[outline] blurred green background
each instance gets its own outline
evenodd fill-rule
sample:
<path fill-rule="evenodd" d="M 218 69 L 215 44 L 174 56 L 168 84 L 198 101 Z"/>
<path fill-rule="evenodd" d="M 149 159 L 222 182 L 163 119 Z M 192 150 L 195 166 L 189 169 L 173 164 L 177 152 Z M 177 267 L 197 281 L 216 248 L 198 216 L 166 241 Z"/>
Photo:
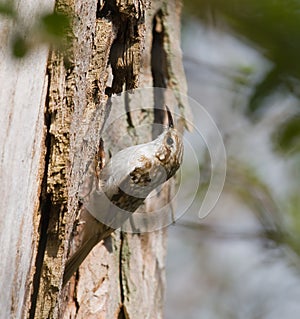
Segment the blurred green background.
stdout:
<path fill-rule="evenodd" d="M 206 219 L 200 220 L 196 212 L 190 211 L 179 220 L 175 226 L 169 228 L 169 245 L 167 275 L 167 293 L 166 318 L 228 318 L 259 319 L 299 318 L 300 314 L 300 118 L 299 88 L 300 72 L 300 1 L 294 0 L 209 0 L 185 0 L 182 27 L 182 45 L 184 61 L 190 96 L 203 105 L 213 118 L 222 134 L 228 158 L 226 180 L 224 190 L 215 208 Z M 203 177 L 210 170 L 210 164 L 201 153 L 200 159 L 200 171 Z"/>

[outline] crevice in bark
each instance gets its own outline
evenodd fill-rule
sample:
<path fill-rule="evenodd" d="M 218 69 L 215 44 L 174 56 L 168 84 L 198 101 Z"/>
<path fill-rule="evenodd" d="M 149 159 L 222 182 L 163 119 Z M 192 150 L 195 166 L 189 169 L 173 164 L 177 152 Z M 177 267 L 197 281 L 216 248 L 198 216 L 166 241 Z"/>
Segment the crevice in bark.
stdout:
<path fill-rule="evenodd" d="M 79 50 L 75 55 L 76 65 L 85 67 L 75 69 L 74 92 L 70 90 L 70 100 L 75 94 L 75 111 L 89 118 L 89 112 L 102 109 L 105 114 L 102 119 L 108 116 L 109 111 L 110 97 L 105 105 L 105 100 L 112 95 L 138 86 L 138 80 L 141 58 L 143 59 L 143 71 L 140 75 L 140 87 L 152 85 L 159 87 L 168 87 L 172 79 L 172 69 L 169 65 L 171 57 L 166 63 L 166 52 L 173 55 L 177 52 L 172 45 L 169 51 L 165 40 L 172 39 L 171 43 L 177 43 L 178 37 L 172 23 L 169 29 L 168 24 L 174 15 L 176 23 L 178 12 L 169 8 L 169 3 L 177 9 L 177 2 L 152 1 L 151 6 L 149 0 L 98 0 L 92 3 L 95 10 L 86 10 L 86 2 L 81 6 L 76 6 L 76 13 L 80 18 L 76 27 L 76 34 L 78 42 L 74 49 Z M 152 278 L 151 271 L 155 259 L 163 260 L 164 240 L 165 235 L 158 236 L 147 235 L 148 241 L 142 244 L 129 234 L 121 235 L 121 239 L 114 244 L 113 248 L 117 250 L 117 256 L 108 253 L 100 245 L 99 254 L 92 256 L 81 269 L 79 278 L 77 273 L 75 290 L 71 284 L 70 296 L 61 301 L 66 309 L 64 317 L 84 318 L 95 317 L 126 319 L 135 317 L 142 318 L 148 316 L 162 318 L 162 297 L 164 288 L 156 278 Z M 132 144 L 140 142 L 134 135 L 132 126 L 136 125 L 141 117 L 149 125 L 153 118 L 145 119 L 146 109 L 139 118 L 134 112 L 127 115 L 120 127 L 115 128 L 117 132 L 128 133 L 132 139 Z M 118 149 L 124 146 L 112 129 L 105 143 L 106 152 L 114 154 Z M 165 119 L 164 103 L 166 98 L 163 96 L 160 105 L 163 111 L 156 113 L 156 122 L 162 123 Z M 71 183 L 77 183 L 77 166 L 71 163 L 71 169 L 75 172 L 71 179 Z M 94 260 L 101 260 L 102 256 L 105 258 L 100 270 L 91 266 L 95 266 Z M 161 196 L 151 204 L 154 208 L 164 201 L 165 197 Z M 140 304 L 140 291 L 150 300 L 146 303 Z M 101 277 L 85 277 L 86 272 L 93 272 Z M 118 117 L 118 112 L 123 113 L 116 104 L 112 110 Z M 144 132 L 140 138 L 151 139 L 150 132 Z M 131 108 L 131 96 L 128 96 L 126 112 Z M 94 22 L 95 28 L 92 35 L 88 36 Z M 133 256 L 129 255 L 127 251 L 138 252 Z M 87 162 L 92 156 L 81 157 Z M 162 267 L 160 276 L 164 278 L 164 272 Z M 44 318 L 50 318 L 45 311 Z M 71 151 L 71 159 L 76 158 Z M 92 143 L 96 143 L 97 139 L 93 138 Z M 97 278 L 106 278 L 98 282 Z M 157 13 L 153 20 L 153 12 Z M 144 22 L 144 14 L 148 16 Z M 90 13 L 89 19 L 84 18 Z M 58 93 L 63 92 L 60 87 Z M 52 305 L 56 301 L 53 297 Z M 77 126 L 82 124 L 79 120 Z M 67 222 L 74 221 L 69 218 Z M 149 60 L 152 53 L 152 61 Z M 68 108 L 64 107 L 63 112 Z"/>
<path fill-rule="evenodd" d="M 75 306 L 75 310 L 76 316 L 79 312 L 80 306 L 80 304 L 77 298 L 77 284 L 79 280 L 79 271 L 76 271 L 75 276 L 75 282 L 76 282 L 75 286 L 75 290 L 73 298 Z"/>
<path fill-rule="evenodd" d="M 40 213 L 41 215 L 39 229 L 39 240 L 36 259 L 35 264 L 35 272 L 33 280 L 33 288 L 31 298 L 31 304 L 29 314 L 29 319 L 34 319 L 38 296 L 39 289 L 40 285 L 40 280 L 46 247 L 47 245 L 47 232 L 49 224 L 50 216 L 50 212 L 52 205 L 50 195 L 47 191 L 47 184 L 48 170 L 50 158 L 51 148 L 51 137 L 50 133 L 51 115 L 46 111 L 44 116 L 44 120 L 46 128 L 45 143 L 46 154 L 45 155 L 45 168 L 42 183 L 40 199 Z M 50 73 L 48 72 L 49 79 L 48 84 L 46 99 L 46 105 L 49 106 L 49 98 L 50 80 Z"/>
<path fill-rule="evenodd" d="M 130 110 L 130 105 L 129 98 L 128 94 L 130 93 L 126 92 L 125 93 L 125 108 L 127 120 L 128 126 L 130 128 L 134 128 L 134 124 L 133 124 L 131 115 Z"/>
<path fill-rule="evenodd" d="M 153 82 L 154 92 L 154 123 L 164 123 L 165 113 L 164 103 L 165 105 L 164 91 L 158 88 L 166 88 L 167 84 L 166 82 L 168 77 L 167 68 L 167 56 L 164 47 L 165 36 L 165 32 L 163 24 L 163 13 L 161 9 L 153 16 L 152 29 L 152 37 L 151 60 L 151 70 Z M 154 125 L 152 133 L 154 139 L 163 131 L 161 125 Z"/>
<path fill-rule="evenodd" d="M 125 319 L 124 302 L 124 295 L 123 280 L 122 275 L 123 277 L 122 270 L 122 257 L 123 247 L 124 241 L 123 243 L 124 237 L 124 236 L 122 232 L 120 234 L 120 244 L 119 263 L 119 274 L 120 292 L 120 298 L 121 304 L 118 316 L 118 319 Z"/>
<path fill-rule="evenodd" d="M 112 15 L 116 14 L 118 10 L 116 5 L 116 1 L 114 0 L 109 0 L 103 1 L 102 6 L 100 0 L 98 0 L 97 4 L 97 8 L 96 17 L 98 19 L 106 18 L 105 19 L 111 20 Z"/>
<path fill-rule="evenodd" d="M 110 52 L 109 62 L 111 66 L 113 75 L 112 88 L 111 87 L 112 93 L 121 93 L 123 89 L 128 90 L 135 89 L 138 85 L 138 77 L 140 66 L 140 60 L 141 38 L 138 26 L 144 23 L 144 18 L 141 12 L 136 12 L 134 7 L 130 10 L 125 11 L 121 8 L 118 7 L 115 0 L 105 1 L 103 6 L 98 5 L 99 9 L 97 17 L 111 20 L 116 31 L 116 37 L 111 47 Z"/>
<path fill-rule="evenodd" d="M 120 311 L 118 315 L 118 319 L 127 319 L 125 315 L 124 307 L 122 306 L 121 305 Z"/>
<path fill-rule="evenodd" d="M 108 3 L 105 1 L 98 0 L 97 3 L 96 18 L 99 19 L 103 17 L 103 10 L 105 6 Z M 102 5 L 101 3 L 102 1 Z"/>

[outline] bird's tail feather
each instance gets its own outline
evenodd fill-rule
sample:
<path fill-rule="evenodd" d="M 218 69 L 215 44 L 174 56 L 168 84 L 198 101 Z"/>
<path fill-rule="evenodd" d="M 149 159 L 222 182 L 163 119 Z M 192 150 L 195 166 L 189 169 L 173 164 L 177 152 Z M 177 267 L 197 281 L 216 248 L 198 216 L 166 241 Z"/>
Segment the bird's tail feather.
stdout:
<path fill-rule="evenodd" d="M 81 264 L 93 248 L 99 241 L 99 238 L 96 236 L 92 236 L 84 242 L 82 246 L 75 252 L 71 258 L 67 261 L 64 273 L 63 280 L 63 286 L 67 283 L 72 276 L 77 270 Z"/>

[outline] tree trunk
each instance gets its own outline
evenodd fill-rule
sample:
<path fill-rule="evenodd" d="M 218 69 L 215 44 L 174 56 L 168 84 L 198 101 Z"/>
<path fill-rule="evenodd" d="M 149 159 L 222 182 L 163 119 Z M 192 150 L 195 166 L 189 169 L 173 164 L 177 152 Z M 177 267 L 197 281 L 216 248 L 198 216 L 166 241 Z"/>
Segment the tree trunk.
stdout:
<path fill-rule="evenodd" d="M 29 312 L 33 278 L 35 270 L 34 266 L 39 238 L 38 228 L 40 219 L 39 204 L 39 197 L 43 175 L 44 165 L 43 159 L 45 150 L 44 141 L 44 110 L 47 91 L 47 83 L 46 70 L 48 54 L 48 48 L 43 46 L 35 49 L 22 60 L 15 59 L 11 55 L 10 43 L 17 27 L 12 18 L 1 14 L 0 19 L 0 81 L 1 85 L 0 106 L 0 189 L 1 196 L 0 207 L 0 247 L 1 252 L 0 269 L 0 318 L 25 318 Z M 15 1 L 15 6 L 18 10 L 18 16 L 23 22 L 23 27 L 32 24 L 38 13 L 53 10 L 54 1 L 44 0 L 32 0 L 28 1 Z"/>
<path fill-rule="evenodd" d="M 80 236 L 80 203 L 78 193 L 88 168 L 98 149 L 100 136 L 106 136 L 104 147 L 106 153 L 113 154 L 127 146 L 151 140 L 155 133 L 151 128 L 153 121 L 161 122 L 162 113 L 154 110 L 154 118 L 149 110 L 133 112 L 136 106 L 145 103 L 143 94 L 131 96 L 124 93 L 125 107 L 112 103 L 110 98 L 126 90 L 147 87 L 159 87 L 172 89 L 173 98 L 163 94 L 149 108 L 166 102 L 178 105 L 183 115 L 186 102 L 179 93 L 186 93 L 186 85 L 181 62 L 180 39 L 180 1 L 155 0 L 151 1 L 131 0 L 113 0 L 101 1 L 79 0 L 61 0 L 56 3 L 57 10 L 73 14 L 72 45 L 64 56 L 54 50 L 49 55 L 47 73 L 45 77 L 46 51 L 41 50 L 40 55 L 26 58 L 17 72 L 13 71 L 12 84 L 4 100 L 1 93 L 1 103 L 9 111 L 2 116 L 1 134 L 4 145 L 1 151 L 1 188 L 4 199 L 1 203 L 3 217 L 0 224 L 1 234 L 5 243 L 2 254 L 0 282 L 5 289 L 1 289 L 1 313 L 3 317 L 34 318 L 162 318 L 165 281 L 166 228 L 140 234 L 117 231 L 95 247 L 66 287 L 62 288 L 62 276 L 67 258 L 75 251 Z M 141 211 L 154 211 L 167 203 L 173 188 L 171 180 L 146 203 Z M 108 130 L 103 130 L 107 119 L 124 114 L 128 114 Z M 19 92 L 17 84 L 26 72 L 26 86 Z M 25 67 L 31 57 L 34 61 L 34 71 L 28 72 Z M 135 131 L 137 124 L 146 125 L 141 134 Z M 12 101 L 11 96 L 20 96 L 21 102 Z M 13 114 L 18 114 L 19 121 L 15 120 Z M 0 69 L 0 76 L 6 73 Z M 42 108 L 45 104 L 45 117 Z"/>

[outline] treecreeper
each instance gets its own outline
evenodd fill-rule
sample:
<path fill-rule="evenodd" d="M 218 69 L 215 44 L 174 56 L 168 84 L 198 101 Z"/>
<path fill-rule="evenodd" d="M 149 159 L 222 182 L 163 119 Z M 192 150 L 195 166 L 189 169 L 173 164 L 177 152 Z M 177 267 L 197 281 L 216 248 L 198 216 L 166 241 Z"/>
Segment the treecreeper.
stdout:
<path fill-rule="evenodd" d="M 83 203 L 82 216 L 84 223 L 81 246 L 77 250 L 66 263 L 63 281 L 63 285 L 65 285 L 96 244 L 110 235 L 115 229 L 120 228 L 125 221 L 142 205 L 149 193 L 175 175 L 182 162 L 183 152 L 183 144 L 181 134 L 176 130 L 171 112 L 166 105 L 168 125 L 164 126 L 163 132 L 154 140 L 150 142 L 129 147 L 122 150 L 112 156 L 108 162 L 90 185 L 89 191 L 83 199 Z"/>

